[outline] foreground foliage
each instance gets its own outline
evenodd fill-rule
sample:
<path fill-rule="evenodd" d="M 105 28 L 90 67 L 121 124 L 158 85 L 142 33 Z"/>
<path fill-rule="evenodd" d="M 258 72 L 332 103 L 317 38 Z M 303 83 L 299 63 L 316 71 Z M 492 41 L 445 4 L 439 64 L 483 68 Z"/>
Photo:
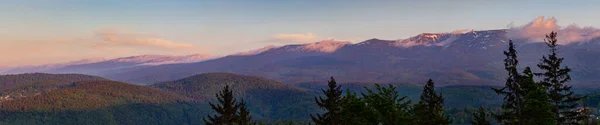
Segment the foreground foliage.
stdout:
<path fill-rule="evenodd" d="M 313 116 L 311 114 L 311 118 L 313 122 L 318 125 L 336 125 L 340 124 L 340 104 L 342 96 L 341 97 L 342 92 L 333 77 L 331 77 L 329 82 L 328 83 L 328 87 L 330 87 L 326 90 L 322 90 L 323 92 L 326 96 L 325 98 L 321 97 L 317 98 L 315 96 L 315 101 L 320 108 L 325 109 L 325 113 L 323 115 L 317 114 Z"/>

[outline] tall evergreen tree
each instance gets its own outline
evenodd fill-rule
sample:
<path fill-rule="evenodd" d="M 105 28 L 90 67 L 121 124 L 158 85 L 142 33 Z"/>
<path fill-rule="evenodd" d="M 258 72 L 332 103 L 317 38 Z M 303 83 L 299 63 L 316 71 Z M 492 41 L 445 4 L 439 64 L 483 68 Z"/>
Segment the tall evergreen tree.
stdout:
<path fill-rule="evenodd" d="M 478 111 L 472 114 L 474 118 L 474 119 L 475 120 L 471 121 L 472 125 L 491 125 L 491 123 L 488 118 L 488 114 L 483 107 L 481 107 L 477 110 Z"/>
<path fill-rule="evenodd" d="M 524 104 L 524 95 L 521 89 L 520 80 L 521 80 L 521 76 L 518 71 L 517 67 L 518 65 L 517 52 L 514 46 L 514 43 L 510 39 L 508 51 L 504 51 L 504 55 L 507 57 L 504 60 L 505 69 L 509 73 L 504 87 L 499 89 L 492 88 L 496 93 L 504 96 L 503 98 L 504 102 L 501 107 L 502 111 L 498 114 L 494 114 L 495 119 L 502 124 L 519 124 L 522 114 L 522 108 Z"/>
<path fill-rule="evenodd" d="M 252 118 L 251 119 L 250 113 L 246 107 L 246 104 L 244 100 L 242 99 L 239 105 L 240 106 L 239 108 L 238 117 L 239 117 L 237 121 L 237 125 L 252 125 L 255 123 L 251 122 Z"/>
<path fill-rule="evenodd" d="M 411 113 L 411 101 L 407 100 L 407 96 L 400 96 L 396 88 L 392 85 L 388 85 L 387 87 L 383 87 L 378 84 L 372 89 L 365 87 L 367 93 L 361 93 L 371 113 L 369 114 L 375 114 L 372 116 L 366 116 L 372 124 L 385 125 L 401 125 L 412 124 L 413 119 L 414 119 Z"/>
<path fill-rule="evenodd" d="M 340 124 L 340 105 L 342 97 L 341 96 L 342 92 L 340 88 L 333 77 L 331 77 L 331 79 L 328 83 L 328 89 L 326 90 L 322 90 L 323 92 L 326 96 L 325 98 L 321 97 L 317 98 L 315 96 L 315 101 L 319 107 L 326 110 L 326 112 L 322 115 L 318 114 L 314 117 L 311 113 L 311 118 L 314 123 L 318 125 L 336 125 Z"/>
<path fill-rule="evenodd" d="M 522 89 L 525 94 L 524 99 L 525 100 L 523 108 L 521 117 L 522 121 L 518 121 L 522 124 L 529 125 L 537 124 L 542 125 L 548 125 L 557 124 L 556 120 L 553 116 L 555 115 L 552 111 L 552 104 L 550 103 L 548 95 L 547 95 L 544 87 L 537 83 L 533 79 L 534 75 L 528 66 L 523 72 L 522 80 L 521 81 Z"/>
<path fill-rule="evenodd" d="M 574 95 L 573 91 L 571 91 L 571 86 L 565 84 L 571 80 L 569 73 L 571 69 L 567 67 L 562 67 L 561 65 L 564 59 L 557 55 L 558 48 L 557 39 L 557 32 L 552 32 L 546 36 L 545 43 L 550 49 L 550 54 L 542 57 L 541 63 L 537 65 L 540 69 L 544 71 L 543 73 L 537 73 L 535 74 L 543 79 L 540 82 L 545 88 L 553 104 L 553 110 L 552 110 L 555 114 L 554 118 L 558 120 L 558 124 L 576 124 L 583 119 L 581 112 L 577 112 L 575 109 L 579 107 L 577 102 L 583 98 Z"/>
<path fill-rule="evenodd" d="M 219 103 L 220 104 L 214 104 L 209 102 L 210 107 L 219 114 L 217 115 L 208 115 L 208 120 L 204 119 L 202 120 L 204 121 L 206 125 L 233 125 L 237 121 L 239 116 L 236 114 L 241 105 L 237 104 L 236 105 L 236 101 L 231 90 L 230 90 L 228 85 L 225 86 L 225 87 L 220 93 L 216 94 L 217 99 Z"/>
<path fill-rule="evenodd" d="M 356 95 L 356 93 L 353 93 L 348 90 L 346 90 L 346 95 L 342 98 L 341 103 L 341 114 L 340 123 L 343 125 L 368 125 L 377 124 L 377 119 L 375 116 L 375 114 L 368 105 L 365 99 L 361 98 Z"/>
<path fill-rule="evenodd" d="M 416 123 L 420 125 L 447 125 L 451 122 L 449 118 L 445 113 L 444 106 L 443 108 L 444 100 L 441 93 L 439 94 L 436 93 L 434 87 L 434 83 L 430 78 L 427 83 L 424 87 L 422 94 L 421 94 L 419 103 L 415 105 L 414 109 L 416 117 Z"/>

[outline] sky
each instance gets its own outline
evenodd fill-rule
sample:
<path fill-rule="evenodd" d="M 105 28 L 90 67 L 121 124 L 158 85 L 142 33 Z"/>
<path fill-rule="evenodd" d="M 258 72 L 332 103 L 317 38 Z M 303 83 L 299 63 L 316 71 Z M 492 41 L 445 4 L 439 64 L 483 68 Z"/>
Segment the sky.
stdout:
<path fill-rule="evenodd" d="M 449 32 L 465 29 L 482 30 L 524 26 L 531 24 L 541 17 L 542 21 L 550 21 L 560 29 L 573 24 L 583 27 L 600 27 L 600 16 L 598 16 L 600 0 L 576 0 L 572 1 L 556 0 L 376 0 L 370 1 L 358 0 L 201 0 L 19 0 L 19 1 L 0 1 L 0 32 L 0 68 L 65 62 L 89 58 L 112 58 L 148 54 L 173 55 L 204 54 L 219 56 L 256 49 L 271 45 L 302 44 L 328 39 L 343 41 L 360 42 L 371 38 L 388 39 L 402 39 L 426 32 Z"/>

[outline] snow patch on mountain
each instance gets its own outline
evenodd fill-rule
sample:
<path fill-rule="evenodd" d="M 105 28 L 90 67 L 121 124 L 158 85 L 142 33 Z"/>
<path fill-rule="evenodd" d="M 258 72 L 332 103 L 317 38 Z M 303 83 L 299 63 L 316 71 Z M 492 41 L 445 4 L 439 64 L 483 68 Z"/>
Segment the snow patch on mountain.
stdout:
<path fill-rule="evenodd" d="M 302 50 L 307 51 L 312 51 L 329 53 L 334 52 L 340 48 L 346 45 L 351 44 L 351 42 L 343 42 L 332 40 L 327 40 L 323 41 L 309 44 L 305 44 L 300 47 Z"/>
<path fill-rule="evenodd" d="M 139 65 L 158 65 L 171 64 L 186 63 L 190 63 L 199 62 L 213 58 L 212 57 L 212 56 L 201 54 L 193 54 L 195 55 L 177 56 L 173 56 L 161 57 L 153 59 L 148 60 L 148 59 L 143 59 L 141 60 L 146 60 L 148 61 L 144 62 L 141 64 Z"/>
<path fill-rule="evenodd" d="M 211 56 L 202 54 L 193 54 L 195 55 L 178 56 L 158 55 L 146 55 L 127 57 L 114 59 L 106 61 L 107 62 L 112 62 L 131 63 L 137 63 L 140 65 L 159 65 L 168 64 L 183 63 L 187 63 L 198 62 L 211 58 Z"/>
<path fill-rule="evenodd" d="M 453 35 L 450 35 L 450 37 L 444 40 L 434 44 L 434 45 L 438 46 L 442 46 L 447 47 L 451 45 L 451 44 L 456 40 L 461 36 L 455 34 L 451 34 Z"/>
<path fill-rule="evenodd" d="M 456 35 L 453 33 L 424 33 L 417 35 L 417 36 L 406 39 L 397 40 L 397 41 L 393 43 L 393 45 L 406 48 L 416 46 L 433 46 L 431 45 L 440 46 L 444 46 L 449 44 L 454 41 L 452 39 L 456 40 L 458 38 L 452 37 Z"/>
<path fill-rule="evenodd" d="M 80 64 L 93 63 L 104 61 L 107 59 L 104 58 L 90 58 L 88 59 L 84 59 L 76 61 L 74 61 L 66 63 L 66 65 L 76 65 Z"/>

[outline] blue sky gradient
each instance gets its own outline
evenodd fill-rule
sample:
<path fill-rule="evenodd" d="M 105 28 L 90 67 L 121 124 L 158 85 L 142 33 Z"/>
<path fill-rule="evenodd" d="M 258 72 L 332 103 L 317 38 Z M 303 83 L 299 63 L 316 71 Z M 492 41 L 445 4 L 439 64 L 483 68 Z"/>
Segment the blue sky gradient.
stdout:
<path fill-rule="evenodd" d="M 279 45 L 295 43 L 315 42 L 322 39 L 334 38 L 340 40 L 348 40 L 358 42 L 371 38 L 390 39 L 400 39 L 426 32 L 449 32 L 462 29 L 473 29 L 478 30 L 506 28 L 511 22 L 517 26 L 526 24 L 539 16 L 556 17 L 559 25 L 577 24 L 583 26 L 600 27 L 600 16 L 598 16 L 600 1 L 592 0 L 565 1 L 561 0 L 425 0 L 379 0 L 375 1 L 353 0 L 305 0 L 299 1 L 283 0 L 112 0 L 23 0 L 0 2 L 0 43 L 0 52 L 23 50 L 14 54 L 1 56 L 20 56 L 24 59 L 1 59 L 0 65 L 8 66 L 62 62 L 85 58 L 98 57 L 110 58 L 140 54 L 171 54 L 176 55 L 202 53 L 218 56 L 259 48 L 269 45 Z M 93 48 L 87 48 L 105 40 L 97 35 L 105 31 L 113 31 L 121 37 L 136 38 L 154 38 L 164 40 L 175 44 L 187 44 L 195 47 L 188 51 L 175 51 L 167 49 L 150 49 L 128 44 L 119 46 L 119 50 L 111 53 L 96 52 Z M 277 35 L 288 34 L 309 34 L 313 34 L 311 39 L 300 41 L 275 40 Z M 37 45 L 56 47 L 49 50 L 26 50 Z M 68 41 L 69 46 L 61 45 L 55 41 Z M 53 53 L 60 48 L 61 52 Z M 51 52 L 56 55 L 46 55 Z"/>

